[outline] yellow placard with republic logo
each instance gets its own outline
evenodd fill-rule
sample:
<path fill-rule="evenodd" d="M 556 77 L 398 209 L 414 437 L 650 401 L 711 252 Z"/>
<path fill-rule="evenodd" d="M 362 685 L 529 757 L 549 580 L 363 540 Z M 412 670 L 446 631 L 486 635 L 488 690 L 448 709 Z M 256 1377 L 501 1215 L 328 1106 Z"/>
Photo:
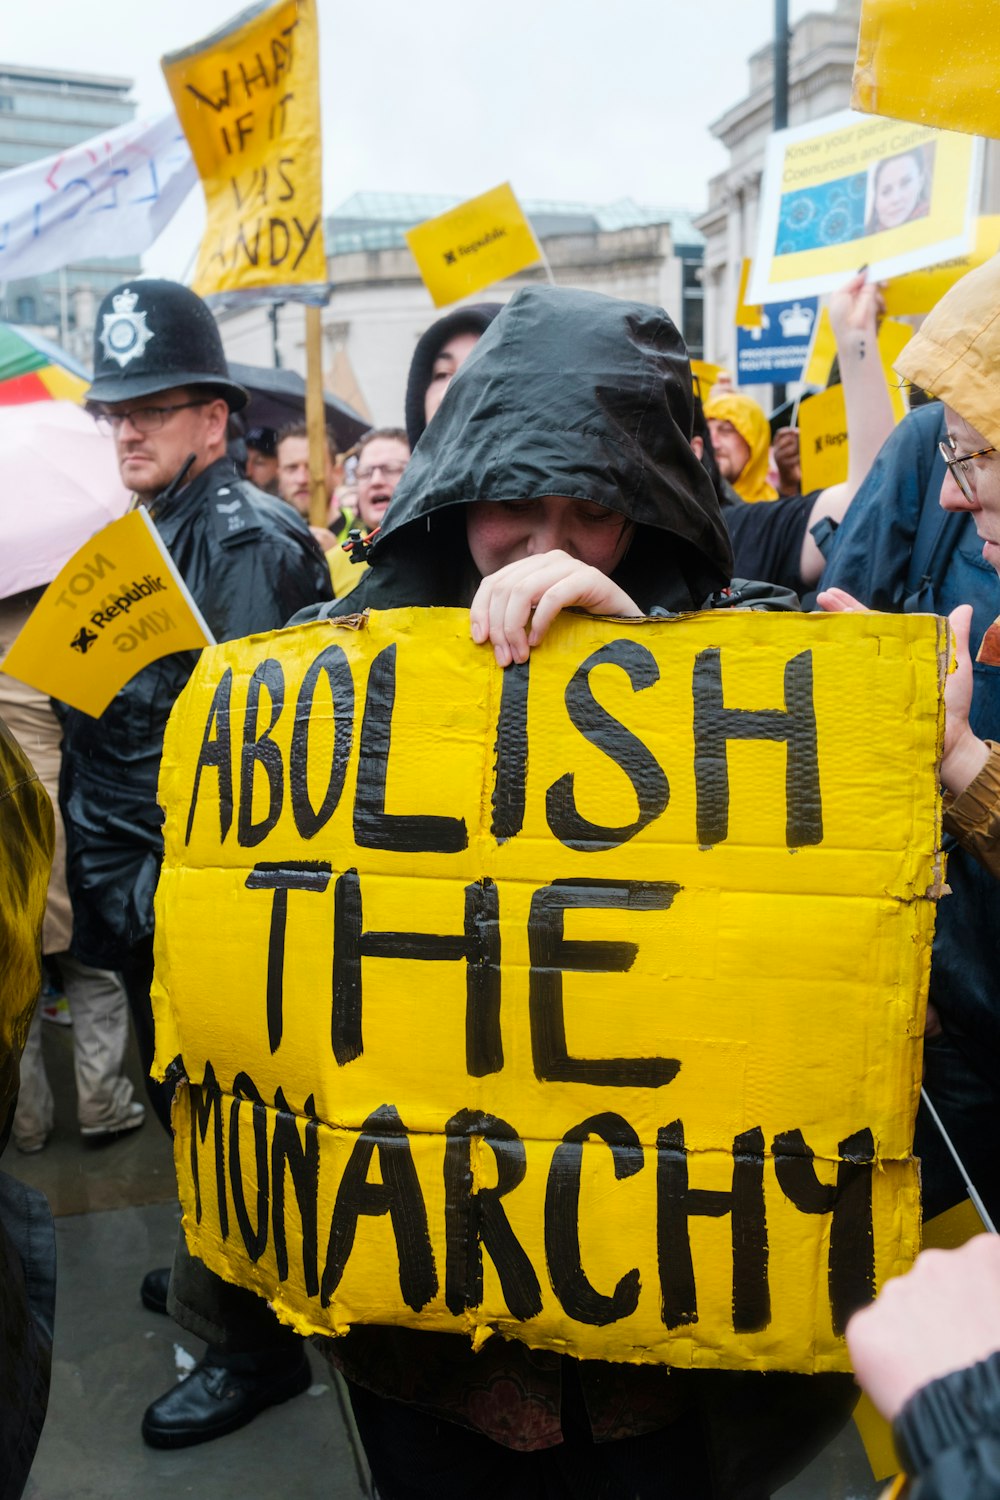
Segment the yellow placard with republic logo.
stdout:
<path fill-rule="evenodd" d="M 838 384 L 801 401 L 798 411 L 802 493 L 809 493 L 846 481 L 848 474 L 848 427 L 843 387 Z"/>
<path fill-rule="evenodd" d="M 102 529 L 71 557 L 45 592 L 4 660 L 3 671 L 55 698 L 97 718 L 122 687 L 145 666 L 168 654 L 214 644 L 214 638 L 146 511 L 140 508 Z"/>
<path fill-rule="evenodd" d="M 206 39 L 160 60 L 167 84 L 201 179 L 206 201 L 207 221 L 192 285 L 197 294 L 239 302 L 242 294 L 259 293 L 262 288 L 280 288 L 285 299 L 324 303 L 329 293 L 322 216 L 322 137 L 320 118 L 318 31 L 315 0 L 277 0 L 271 6 L 251 6 Z"/>
<path fill-rule="evenodd" d="M 542 253 L 531 227 L 509 183 L 505 183 L 407 231 L 406 238 L 421 275 L 437 307 L 447 306 L 542 260 Z"/>
<path fill-rule="evenodd" d="M 227 1279 L 257 1291 L 299 1330 L 337 1334 L 361 1322 L 446 1330 L 481 1343 L 494 1334 L 581 1357 L 699 1368 L 846 1370 L 845 1320 L 913 1259 L 919 1240 L 919 1183 L 911 1147 L 940 860 L 939 755 L 947 623 L 932 616 L 814 615 L 719 611 L 673 620 L 611 621 L 564 613 L 526 664 L 504 670 L 470 638 L 467 610 L 405 609 L 301 626 L 224 644 L 204 654 L 169 719 L 160 778 L 166 855 L 156 898 L 156 1071 L 180 1079 L 173 1114 L 178 1181 L 190 1249 Z"/>

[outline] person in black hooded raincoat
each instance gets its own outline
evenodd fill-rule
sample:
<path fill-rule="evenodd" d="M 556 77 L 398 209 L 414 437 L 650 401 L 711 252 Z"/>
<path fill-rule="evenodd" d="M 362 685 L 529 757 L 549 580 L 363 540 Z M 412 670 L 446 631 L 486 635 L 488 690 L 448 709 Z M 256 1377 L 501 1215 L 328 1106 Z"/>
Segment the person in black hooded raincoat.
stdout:
<path fill-rule="evenodd" d="M 670 319 L 659 309 L 576 290 L 522 289 L 489 327 L 450 385 L 443 404 L 417 446 L 379 537 L 369 550 L 370 569 L 350 598 L 301 612 L 292 623 L 375 608 L 470 605 L 473 639 L 491 643 L 501 664 L 524 659 L 558 609 L 569 606 L 624 616 L 731 606 L 789 607 L 790 597 L 756 584 L 730 588 L 731 549 L 712 484 L 692 449 L 692 386 L 686 348 Z M 365 1325 L 325 1344 L 325 1353 L 347 1376 L 358 1424 L 381 1500 L 552 1496 L 760 1500 L 801 1468 L 844 1421 L 855 1397 L 850 1377 L 683 1371 L 575 1359 L 494 1338 L 476 1354 L 462 1336 Z"/>

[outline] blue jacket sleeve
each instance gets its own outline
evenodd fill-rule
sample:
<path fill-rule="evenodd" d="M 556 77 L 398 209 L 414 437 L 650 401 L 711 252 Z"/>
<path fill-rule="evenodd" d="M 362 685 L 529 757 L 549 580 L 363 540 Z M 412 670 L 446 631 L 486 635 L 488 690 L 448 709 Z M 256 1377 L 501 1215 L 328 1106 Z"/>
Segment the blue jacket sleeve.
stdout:
<path fill-rule="evenodd" d="M 819 587 L 841 587 L 870 607 L 894 612 L 899 610 L 907 593 L 912 551 L 925 501 L 929 497 L 936 511 L 938 496 L 926 496 L 936 458 L 943 413 L 938 402 L 909 413 L 886 441 L 836 533 Z"/>

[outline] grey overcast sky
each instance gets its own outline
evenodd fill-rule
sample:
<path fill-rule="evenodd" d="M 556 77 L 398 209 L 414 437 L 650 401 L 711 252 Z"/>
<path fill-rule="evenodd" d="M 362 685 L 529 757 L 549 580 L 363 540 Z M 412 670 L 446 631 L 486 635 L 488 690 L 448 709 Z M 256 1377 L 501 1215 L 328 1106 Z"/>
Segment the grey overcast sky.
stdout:
<path fill-rule="evenodd" d="M 725 166 L 726 154 L 709 133 L 709 124 L 747 92 L 747 57 L 769 39 L 773 24 L 773 0 L 515 0 L 489 8 L 470 0 L 318 0 L 324 145 L 324 206 L 327 213 L 356 190 L 452 193 L 466 198 L 509 178 L 519 196 L 608 203 L 627 196 L 646 204 L 700 209 L 707 205 L 707 180 Z M 158 57 L 205 36 L 242 9 L 238 0 L 175 0 L 151 5 L 141 0 L 41 0 L 17 6 L 6 0 L 0 36 L 0 61 L 132 77 L 140 113 L 154 114 L 170 106 Z M 146 258 L 148 269 L 180 277 L 200 237 L 203 214 L 196 194 Z M 833 0 L 791 0 L 791 18 L 833 9 Z"/>

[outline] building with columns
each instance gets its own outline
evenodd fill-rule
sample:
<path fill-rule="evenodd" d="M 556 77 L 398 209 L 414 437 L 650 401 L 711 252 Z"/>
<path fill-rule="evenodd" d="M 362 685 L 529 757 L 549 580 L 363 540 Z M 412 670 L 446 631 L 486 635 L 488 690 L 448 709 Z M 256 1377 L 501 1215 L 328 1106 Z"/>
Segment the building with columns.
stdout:
<path fill-rule="evenodd" d="M 705 358 L 736 371 L 736 333 L 734 322 L 742 260 L 754 256 L 757 227 L 757 212 L 767 139 L 773 128 L 774 82 L 773 39 L 753 52 L 749 60 L 749 92 L 716 120 L 710 131 L 729 150 L 730 165 L 708 183 L 709 208 L 694 221 L 705 237 L 703 273 Z M 794 26 L 790 42 L 788 120 L 791 127 L 849 108 L 862 0 L 836 0 L 832 12 L 807 14 Z M 982 213 L 1000 212 L 1000 141 L 986 142 L 981 200 Z M 763 397 L 768 387 L 754 387 Z"/>
<path fill-rule="evenodd" d="M 428 326 L 452 308 L 435 309 L 404 239 L 405 230 L 456 205 L 455 197 L 361 192 L 342 204 L 325 226 L 332 297 L 322 313 L 324 385 L 378 425 L 401 424 L 407 374 L 415 343 Z M 662 305 L 675 318 L 694 354 L 702 353 L 701 235 L 686 211 L 642 207 L 627 200 L 608 206 L 527 201 L 522 205 L 542 246 L 554 283 Z M 218 316 L 227 356 L 237 362 L 272 366 L 276 352 L 281 365 L 305 373 L 304 313 L 300 306 L 288 303 L 273 318 L 264 306 Z M 520 286 L 546 280 L 546 268 L 536 265 L 465 300 L 506 302 Z"/>

